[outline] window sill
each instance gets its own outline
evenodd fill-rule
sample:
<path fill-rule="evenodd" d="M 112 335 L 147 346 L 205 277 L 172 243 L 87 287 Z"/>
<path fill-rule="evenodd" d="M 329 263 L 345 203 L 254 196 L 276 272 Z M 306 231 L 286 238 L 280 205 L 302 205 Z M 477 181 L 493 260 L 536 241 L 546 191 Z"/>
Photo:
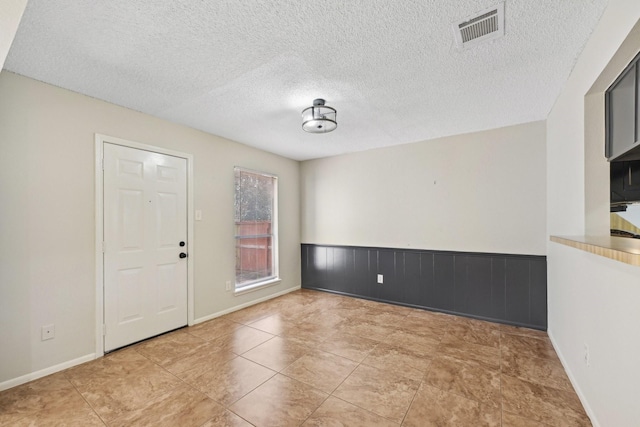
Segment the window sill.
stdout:
<path fill-rule="evenodd" d="M 234 296 L 238 296 L 265 288 L 271 286 L 281 283 L 281 279 L 278 277 L 262 282 L 260 282 L 243 287 L 234 291 Z"/>

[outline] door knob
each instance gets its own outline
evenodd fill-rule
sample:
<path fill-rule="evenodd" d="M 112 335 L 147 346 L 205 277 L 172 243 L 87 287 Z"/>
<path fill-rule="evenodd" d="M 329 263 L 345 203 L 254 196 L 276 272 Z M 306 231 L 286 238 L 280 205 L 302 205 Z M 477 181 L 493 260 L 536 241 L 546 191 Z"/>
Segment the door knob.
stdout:
<path fill-rule="evenodd" d="M 188 255 L 185 253 L 183 252 L 179 254 L 179 257 L 182 258 L 186 258 Z"/>
<path fill-rule="evenodd" d="M 179 246 L 182 247 L 184 247 L 186 243 L 184 241 L 180 241 L 182 242 L 179 242 Z"/>

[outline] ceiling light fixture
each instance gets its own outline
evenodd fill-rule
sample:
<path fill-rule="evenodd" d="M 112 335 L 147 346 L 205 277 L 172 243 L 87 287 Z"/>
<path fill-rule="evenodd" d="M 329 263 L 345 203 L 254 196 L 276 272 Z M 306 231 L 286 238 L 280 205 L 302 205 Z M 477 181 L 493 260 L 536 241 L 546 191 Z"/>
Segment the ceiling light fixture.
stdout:
<path fill-rule="evenodd" d="M 311 133 L 327 133 L 335 130 L 337 126 L 336 115 L 337 114 L 335 109 L 325 105 L 325 99 L 315 99 L 313 102 L 313 106 L 307 108 L 302 111 L 302 127 L 304 131 Z"/>

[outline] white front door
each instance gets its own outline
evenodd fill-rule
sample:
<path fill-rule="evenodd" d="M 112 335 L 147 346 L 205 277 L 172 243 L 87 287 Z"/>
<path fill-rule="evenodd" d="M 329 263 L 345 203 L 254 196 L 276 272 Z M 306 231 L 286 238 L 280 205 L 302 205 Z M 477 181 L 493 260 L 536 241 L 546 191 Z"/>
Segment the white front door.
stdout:
<path fill-rule="evenodd" d="M 108 143 L 104 143 L 104 317 L 105 328 L 104 350 L 109 351 L 187 325 L 187 190 L 186 159 Z"/>

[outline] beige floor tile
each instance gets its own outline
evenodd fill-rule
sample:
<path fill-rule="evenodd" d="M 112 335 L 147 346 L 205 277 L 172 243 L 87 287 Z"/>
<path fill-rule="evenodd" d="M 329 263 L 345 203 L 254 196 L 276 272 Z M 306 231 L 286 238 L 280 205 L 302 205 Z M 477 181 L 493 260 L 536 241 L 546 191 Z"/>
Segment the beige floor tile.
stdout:
<path fill-rule="evenodd" d="M 476 362 L 490 368 L 498 370 L 500 367 L 501 353 L 500 349 L 495 347 L 476 344 L 463 340 L 455 336 L 450 335 L 447 333 L 440 342 L 437 353 L 441 355 L 449 356 L 461 360 L 469 362 Z"/>
<path fill-rule="evenodd" d="M 421 382 L 365 365 L 360 365 L 338 388 L 332 395 L 395 422 L 401 423 Z"/>
<path fill-rule="evenodd" d="M 275 337 L 257 346 L 242 355 L 245 358 L 276 371 L 281 371 L 306 354 L 311 350 L 308 347 L 301 345 L 294 341 L 279 337 Z"/>
<path fill-rule="evenodd" d="M 240 355 L 249 350 L 265 342 L 274 337 L 274 335 L 250 327 L 244 326 L 228 334 L 217 338 L 212 341 L 211 342 L 221 350 L 228 350 Z"/>
<path fill-rule="evenodd" d="M 557 360 L 545 358 L 538 358 L 528 357 L 504 351 L 502 354 L 502 374 L 513 377 L 517 377 L 524 380 L 546 386 L 573 392 L 573 387 L 561 363 Z"/>
<path fill-rule="evenodd" d="M 502 418 L 502 427 L 548 427 L 547 425 L 536 421 L 525 418 L 503 411 Z"/>
<path fill-rule="evenodd" d="M 449 314 L 426 310 L 420 309 L 413 309 L 408 315 L 409 318 L 419 318 L 433 327 L 437 327 L 440 329 L 446 330 L 448 327 L 456 322 L 457 317 Z"/>
<path fill-rule="evenodd" d="M 0 426 L 119 425 L 170 425 L 206 427 L 288 426 L 399 426 L 459 425 L 484 426 L 499 425 L 517 427 L 590 426 L 590 422 L 545 332 L 482 321 L 309 290 L 300 290 L 189 328 L 185 328 L 118 350 L 98 359 L 0 393 Z"/>
<path fill-rule="evenodd" d="M 213 342 L 208 343 L 191 352 L 182 358 L 163 367 L 181 379 L 187 381 L 191 380 L 217 365 L 238 357 L 235 353 L 228 349 L 222 349 Z"/>
<path fill-rule="evenodd" d="M 408 315 L 413 310 L 412 308 L 398 305 L 380 302 L 368 300 L 364 300 L 364 306 L 366 307 L 385 312 L 398 314 L 404 316 Z"/>
<path fill-rule="evenodd" d="M 253 425 L 232 412 L 223 408 L 220 412 L 201 426 L 198 427 L 254 427 Z"/>
<path fill-rule="evenodd" d="M 298 344 L 313 348 L 318 346 L 332 334 L 335 332 L 335 328 L 329 326 L 316 324 L 309 322 L 303 322 L 286 327 L 280 335 L 282 337 L 294 341 Z"/>
<path fill-rule="evenodd" d="M 382 326 L 391 325 L 397 326 L 402 325 L 403 320 L 407 317 L 408 313 L 398 313 L 397 311 L 388 309 L 382 305 L 379 306 L 371 307 L 365 310 L 359 319 L 365 322 Z"/>
<path fill-rule="evenodd" d="M 366 312 L 366 308 L 361 306 L 345 306 L 342 304 L 323 310 L 320 310 L 312 315 L 317 318 L 321 321 L 322 315 L 326 313 L 335 318 L 341 319 L 344 321 L 348 321 L 361 319 L 365 312 Z"/>
<path fill-rule="evenodd" d="M 88 425 L 104 425 L 91 408 L 62 373 L 58 373 L 5 391 L 0 392 L 0 426 L 29 425 L 60 425 L 67 419 L 80 423 L 84 422 Z"/>
<path fill-rule="evenodd" d="M 156 427 L 191 426 L 199 426 L 219 413 L 222 407 L 205 395 L 184 384 L 152 399 L 136 410 L 126 413 L 109 423 L 110 427 L 121 427 L 152 426 Z"/>
<path fill-rule="evenodd" d="M 391 304 L 386 304 L 382 303 L 388 308 L 382 309 L 385 311 L 389 311 L 398 314 L 402 315 L 407 316 L 412 313 L 415 309 L 411 307 L 404 306 Z"/>
<path fill-rule="evenodd" d="M 338 328 L 341 324 L 350 320 L 350 317 L 345 317 L 343 312 L 337 311 L 333 311 L 333 308 L 328 308 L 330 309 L 316 311 L 309 316 L 305 318 L 303 322 L 299 323 L 309 323 L 322 326 L 326 330 L 334 330 Z"/>
<path fill-rule="evenodd" d="M 339 328 L 343 321 L 341 318 L 333 318 L 328 321 L 324 322 L 322 321 L 316 316 L 317 312 L 314 312 L 311 316 L 307 317 L 302 321 L 292 326 L 300 329 L 314 333 L 318 333 L 323 334 L 325 338 L 336 332 Z"/>
<path fill-rule="evenodd" d="M 406 349 L 422 355 L 426 357 L 435 356 L 437 352 L 440 341 L 440 336 L 423 336 L 414 334 L 405 330 L 397 330 L 384 337 L 381 341 L 389 345 Z"/>
<path fill-rule="evenodd" d="M 411 351 L 404 348 L 391 346 L 381 343 L 374 349 L 370 353 L 361 363 L 383 370 L 392 372 L 414 380 L 422 381 L 427 370 L 431 362 L 431 358 Z"/>
<path fill-rule="evenodd" d="M 322 296 L 318 295 L 312 297 L 312 301 L 311 304 L 317 309 L 326 309 L 338 306 L 341 300 L 346 297 L 335 295 L 337 294 L 322 293 Z"/>
<path fill-rule="evenodd" d="M 337 386 L 341 384 L 347 377 L 357 366 L 357 362 L 329 353 L 318 350 L 315 350 L 301 357 L 282 371 L 282 374 L 295 379 L 327 393 L 333 392 Z"/>
<path fill-rule="evenodd" d="M 442 427 L 446 426 L 501 427 L 501 412 L 499 408 L 488 405 L 451 393 L 429 386 L 423 383 L 414 399 L 402 425 L 408 427 Z"/>
<path fill-rule="evenodd" d="M 500 329 L 499 325 L 494 323 L 465 318 L 462 318 L 448 328 L 447 333 L 448 335 L 469 343 L 498 348 L 500 347 Z"/>
<path fill-rule="evenodd" d="M 232 333 L 238 329 L 242 328 L 242 324 L 228 320 L 224 318 L 217 318 L 192 326 L 186 329 L 187 333 L 205 340 L 210 341 L 225 335 Z"/>
<path fill-rule="evenodd" d="M 318 309 L 313 301 L 301 302 L 297 301 L 293 301 L 283 305 L 282 304 L 275 314 L 277 314 L 281 316 L 288 321 L 294 322 L 298 322 L 305 319 L 302 317 L 311 315 L 317 311 Z"/>
<path fill-rule="evenodd" d="M 462 316 L 453 316 L 456 324 L 465 324 L 477 329 L 482 330 L 484 329 L 489 330 L 501 330 L 501 324 L 494 322 L 486 320 L 477 319 L 472 317 Z"/>
<path fill-rule="evenodd" d="M 23 418 L 16 422 L 9 424 L 13 427 L 31 427 L 35 426 L 42 427 L 50 427 L 71 426 L 104 427 L 105 425 L 98 415 L 83 400 L 84 407 L 75 407 L 67 402 L 64 407 L 54 411 L 41 410 L 32 416 Z"/>
<path fill-rule="evenodd" d="M 475 363 L 465 362 L 446 356 L 441 356 L 434 359 L 431 364 L 425 378 L 425 383 L 431 386 L 471 399 L 497 407 L 499 407 L 501 401 L 500 388 L 500 372 Z"/>
<path fill-rule="evenodd" d="M 188 380 L 187 382 L 216 401 L 226 406 L 230 405 L 272 377 L 276 372 L 265 367 L 250 361 L 241 357 L 236 358 L 215 366 L 192 380 Z"/>
<path fill-rule="evenodd" d="M 181 384 L 181 380 L 156 365 L 137 370 L 121 377 L 113 378 L 103 382 L 90 383 L 78 390 L 103 420 L 107 423 L 128 412 L 134 411 L 144 406 L 144 402 L 158 397 Z"/>
<path fill-rule="evenodd" d="M 395 332 L 397 329 L 396 327 L 387 325 L 385 326 L 362 321 L 363 320 L 351 320 L 340 325 L 337 332 L 350 335 L 363 337 L 380 342 L 388 338 L 388 336 Z"/>
<path fill-rule="evenodd" d="M 303 425 L 305 427 L 337 427 L 341 426 L 356 427 L 397 427 L 400 425 L 356 406 L 334 397 L 329 397 L 306 421 Z"/>
<path fill-rule="evenodd" d="M 290 306 L 293 304 L 287 300 L 285 296 L 279 297 L 262 302 L 258 305 L 265 311 L 269 311 L 273 314 L 279 314 L 284 307 Z"/>
<path fill-rule="evenodd" d="M 322 404 L 329 395 L 300 382 L 282 375 L 278 374 L 232 405 L 229 409 L 256 426 L 298 426 Z"/>
<path fill-rule="evenodd" d="M 39 412 L 33 417 L 27 417 L 11 424 L 11 427 L 57 427 L 66 426 L 99 427 L 104 427 L 105 425 L 98 415 L 86 404 L 86 408 L 81 409 L 77 409 L 70 406 L 62 410 L 51 415 L 44 411 Z"/>
<path fill-rule="evenodd" d="M 360 297 L 356 296 L 349 296 L 337 294 L 333 294 L 338 302 L 337 306 L 345 307 L 350 308 L 364 307 L 371 302 L 370 301 Z"/>
<path fill-rule="evenodd" d="M 543 386 L 506 375 L 502 375 L 503 412 L 504 411 L 529 419 L 551 425 L 576 426 L 591 426 L 590 422 L 576 394 L 568 391 Z"/>
<path fill-rule="evenodd" d="M 302 313 L 309 315 L 319 310 L 324 310 L 338 305 L 340 303 L 332 295 L 328 295 L 328 297 L 319 297 L 301 295 L 297 297 L 293 297 L 288 300 L 283 300 L 277 309 L 278 313 L 282 313 L 286 316 L 292 316 L 297 317 L 297 315 Z"/>
<path fill-rule="evenodd" d="M 379 342 L 364 337 L 360 337 L 341 333 L 337 333 L 332 335 L 317 346 L 318 349 L 347 358 L 356 362 L 360 362 L 365 359 L 370 352 L 377 346 Z"/>
<path fill-rule="evenodd" d="M 322 311 L 317 309 L 312 306 L 305 306 L 307 307 L 297 308 L 287 307 L 283 309 L 281 314 L 283 318 L 287 321 L 287 325 L 291 326 L 299 324 L 309 320 L 309 318 Z"/>
<path fill-rule="evenodd" d="M 371 302 L 367 300 L 355 297 L 351 298 L 350 296 L 346 298 L 342 298 L 339 302 L 336 308 L 343 308 L 351 310 L 365 309 Z"/>
<path fill-rule="evenodd" d="M 272 315 L 277 314 L 277 310 L 264 303 L 253 305 L 244 309 L 233 312 L 222 317 L 219 319 L 230 321 L 247 325 L 261 319 Z"/>
<path fill-rule="evenodd" d="M 549 358 L 549 359 L 558 360 L 556 353 L 551 342 L 548 338 L 534 338 L 529 336 L 519 335 L 514 335 L 502 332 L 501 337 L 501 350 L 514 354 L 518 354 L 526 357 Z"/>
<path fill-rule="evenodd" d="M 149 340 L 135 346 L 135 350 L 155 363 L 165 366 L 175 362 L 183 358 L 200 347 L 208 343 L 201 338 L 183 332 L 178 334 L 174 333 L 166 337 L 161 337 Z"/>
<path fill-rule="evenodd" d="M 412 316 L 406 316 L 396 325 L 399 329 L 410 333 L 416 335 L 434 339 L 435 340 L 440 340 L 448 328 L 443 328 L 438 325 L 418 317 Z"/>
<path fill-rule="evenodd" d="M 128 348 L 116 351 L 103 357 L 77 366 L 64 371 L 64 374 L 78 390 L 82 392 L 87 387 L 92 386 L 98 386 L 110 380 L 124 377 L 142 369 L 148 368 L 155 365 L 147 358 L 137 352 L 132 348 Z"/>
<path fill-rule="evenodd" d="M 281 314 L 276 314 L 261 319 L 251 323 L 249 326 L 256 329 L 275 335 L 280 335 L 284 329 L 286 325 L 291 325 L 291 321 L 284 318 Z"/>
<path fill-rule="evenodd" d="M 545 339 L 548 338 L 548 334 L 544 331 L 527 328 L 501 324 L 500 327 L 501 332 L 507 333 L 513 335 L 520 335 L 535 338 Z"/>

